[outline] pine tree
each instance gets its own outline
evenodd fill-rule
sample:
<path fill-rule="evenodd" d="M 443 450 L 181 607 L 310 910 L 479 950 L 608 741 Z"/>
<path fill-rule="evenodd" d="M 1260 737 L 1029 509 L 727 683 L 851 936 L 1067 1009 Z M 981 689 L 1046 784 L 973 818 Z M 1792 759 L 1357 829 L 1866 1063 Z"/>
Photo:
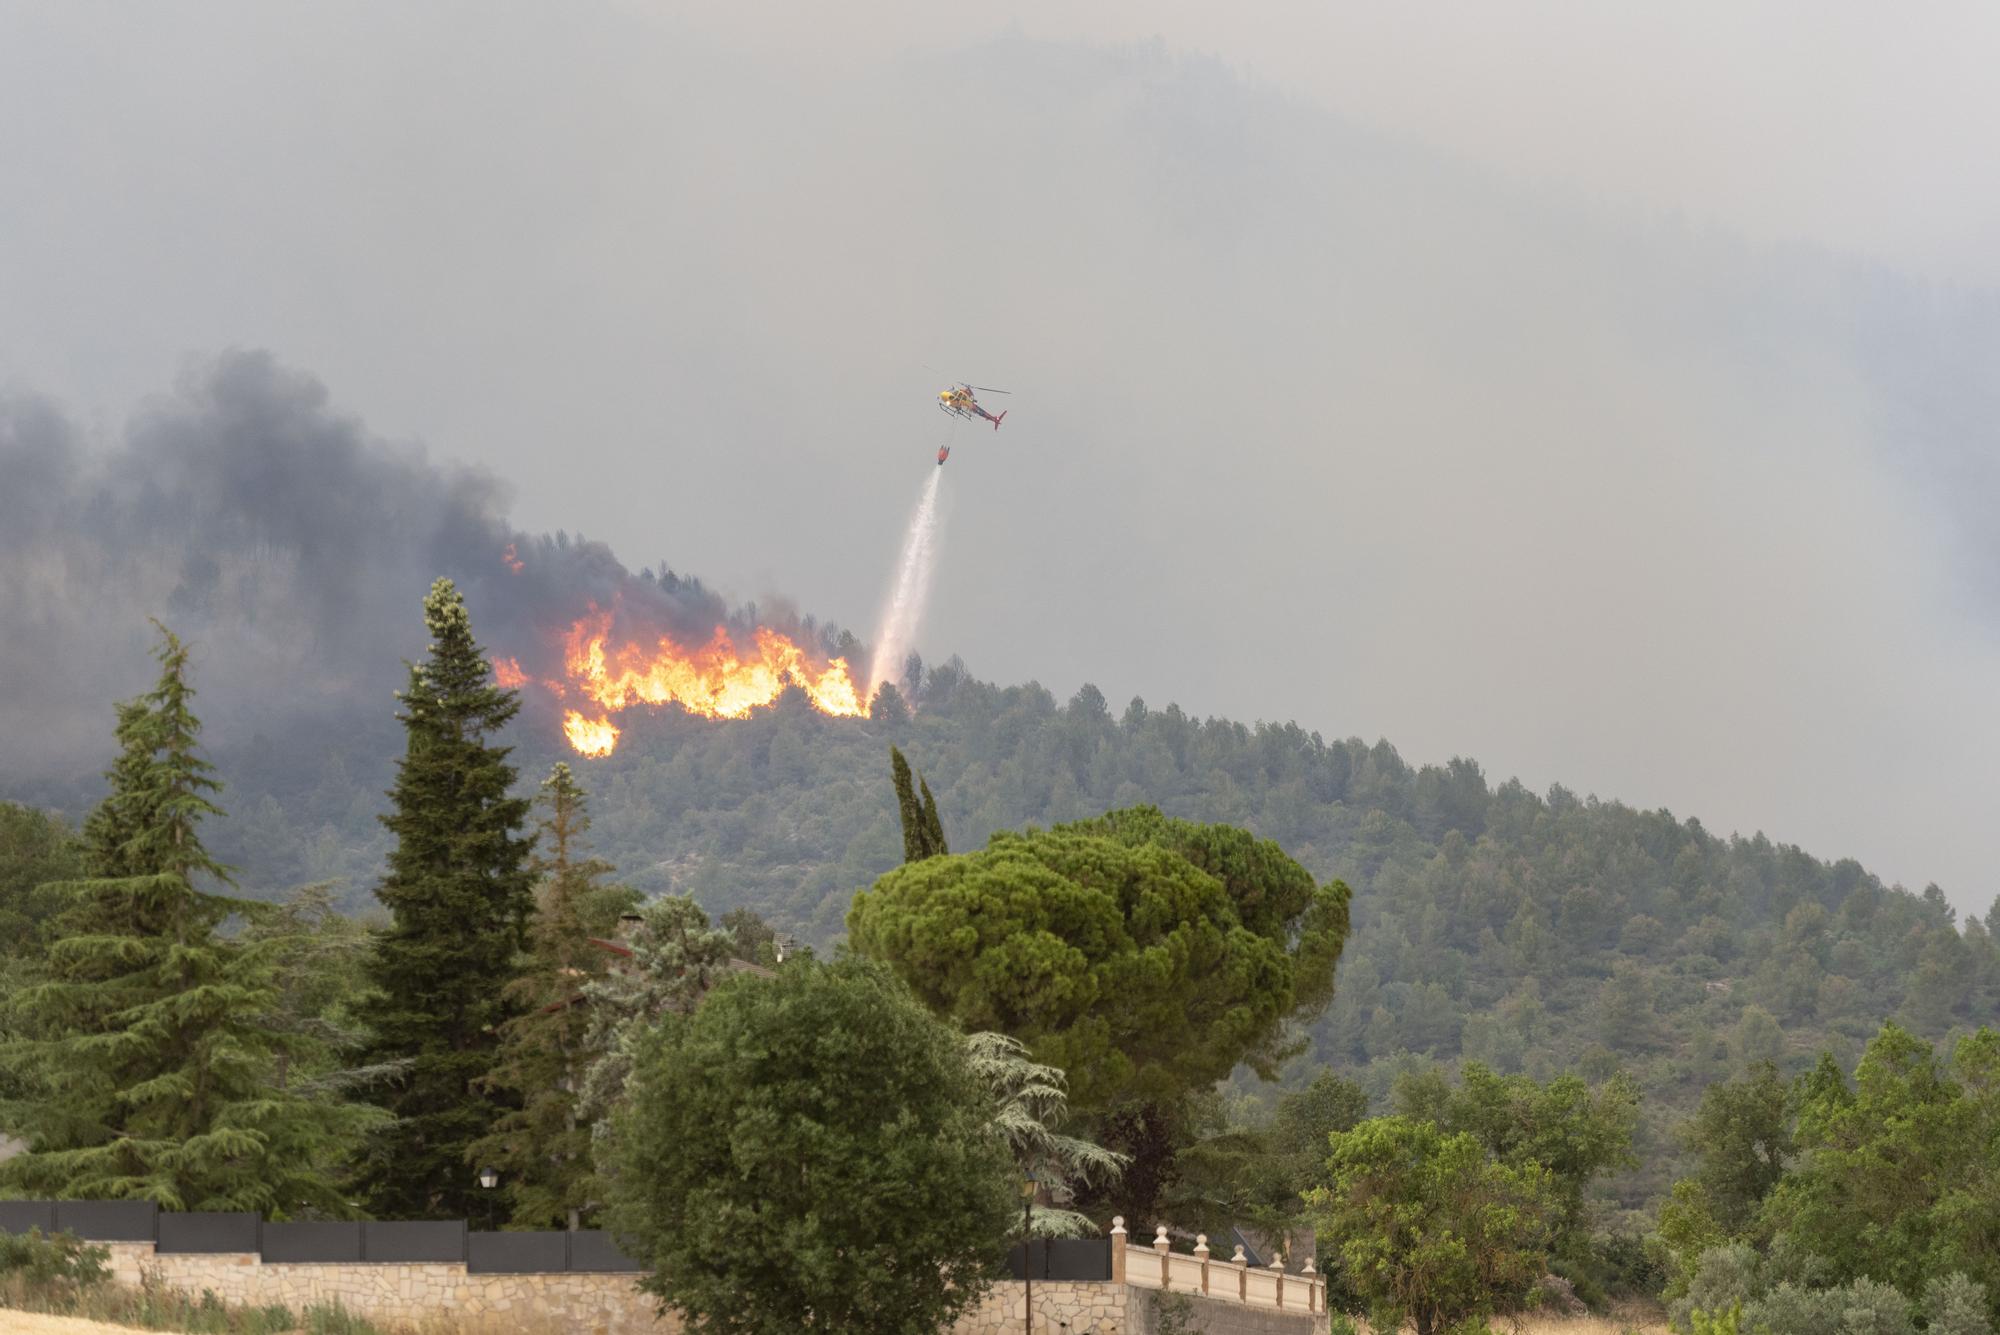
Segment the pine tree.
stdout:
<path fill-rule="evenodd" d="M 379 1087 L 374 1097 L 397 1120 L 372 1139 L 360 1181 L 371 1211 L 382 1218 L 451 1217 L 491 1210 L 477 1195 L 469 1152 L 510 1106 L 502 1095 L 481 1088 L 494 1069 L 501 1027 L 519 1011 L 506 988 L 517 976 L 534 903 L 528 859 L 532 841 L 519 835 L 531 804 L 508 795 L 516 776 L 493 737 L 520 709 L 516 694 L 494 686 L 460 594 L 448 579 L 438 579 L 423 604 L 431 640 L 427 659 L 412 666 L 402 701 L 407 743 L 384 822 L 398 839 L 377 894 L 392 922 L 378 937 L 367 971 L 376 990 L 361 1016 L 373 1033 L 372 1058 L 408 1063 L 400 1077 Z"/>
<path fill-rule="evenodd" d="M 691 897 L 666 895 L 645 905 L 625 944 L 631 953 L 628 962 L 598 978 L 583 989 L 591 1018 L 587 1046 L 590 1057 L 578 1102 L 580 1116 L 601 1135 L 604 1121 L 623 1096 L 639 1042 L 662 1015 L 692 1013 L 704 994 L 729 974 L 736 943 L 730 933 L 715 928 Z"/>
<path fill-rule="evenodd" d="M 230 887 L 229 872 L 206 853 L 198 831 L 203 819 L 223 814 L 211 799 L 221 788 L 196 750 L 200 724 L 192 714 L 187 648 L 162 626 L 161 679 L 151 694 L 119 707 L 120 757 L 108 773 L 113 789 L 87 825 L 90 878 L 51 887 L 69 900 L 40 980 L 11 997 L 6 1066 L 24 1095 L 6 1110 L 9 1125 L 29 1130 L 28 1151 L 0 1165 L 0 1188 L 58 1198 L 138 1198 L 177 1210 L 258 1210 L 280 1219 L 300 1209 L 338 1215 L 349 1211 L 327 1169 L 364 1124 L 367 1114 L 341 1102 L 273 1087 L 282 1045 L 261 1023 L 277 995 L 275 952 L 219 939 L 215 929 L 230 914 L 255 916 L 260 907 L 197 885 Z"/>
<path fill-rule="evenodd" d="M 613 870 L 609 863 L 582 855 L 582 838 L 590 826 L 586 795 L 567 764 L 558 762 L 541 787 L 540 855 L 530 865 L 540 882 L 536 915 L 530 933 L 531 965 L 508 989 L 524 1011 L 503 1027 L 499 1060 L 487 1087 L 511 1092 L 521 1104 L 500 1117 L 492 1133 L 473 1146 L 474 1156 L 501 1171 L 515 1226 L 579 1228 L 591 1201 L 591 1130 L 576 1107 L 584 1070 L 592 1055 L 587 1045 L 591 1013 L 581 1002 L 582 989 L 604 975 L 610 956 L 590 938 L 610 935 L 622 913 L 638 904 L 635 892 L 603 883 Z"/>

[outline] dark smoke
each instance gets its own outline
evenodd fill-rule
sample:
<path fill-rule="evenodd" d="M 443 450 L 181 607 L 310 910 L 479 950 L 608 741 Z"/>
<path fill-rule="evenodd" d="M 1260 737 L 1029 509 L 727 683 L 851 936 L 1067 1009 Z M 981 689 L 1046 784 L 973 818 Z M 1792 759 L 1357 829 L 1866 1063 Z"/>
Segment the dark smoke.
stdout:
<path fill-rule="evenodd" d="M 433 578 L 446 574 L 464 588 L 482 643 L 536 673 L 553 673 L 560 661 L 553 637 L 592 602 L 617 609 L 621 627 L 701 641 L 720 623 L 746 621 L 696 580 L 628 571 L 601 542 L 520 532 L 506 521 L 507 488 L 483 471 L 429 461 L 420 447 L 384 441 L 332 406 L 322 384 L 258 351 L 224 355 L 184 376 L 172 394 L 136 415 L 116 449 L 94 454 L 55 406 L 37 399 L 0 400 L 0 737 L 7 739 L 8 763 L 0 794 L 91 775 L 108 756 L 112 701 L 139 693 L 152 681 L 150 616 L 195 644 L 201 706 L 213 745 L 321 734 L 349 719 L 387 720 L 404 677 L 402 662 L 425 651 L 420 602 Z"/>

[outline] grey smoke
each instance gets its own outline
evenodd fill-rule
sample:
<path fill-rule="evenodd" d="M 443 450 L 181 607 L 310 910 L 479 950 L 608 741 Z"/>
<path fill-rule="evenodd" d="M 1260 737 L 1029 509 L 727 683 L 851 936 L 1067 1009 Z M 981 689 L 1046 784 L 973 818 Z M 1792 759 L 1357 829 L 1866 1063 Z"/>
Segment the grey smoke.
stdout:
<path fill-rule="evenodd" d="M 666 548 L 739 595 L 775 588 L 849 622 L 874 613 L 914 485 L 939 444 L 931 367 L 1017 392 L 1004 430 L 969 432 L 952 456 L 953 538 L 917 648 L 932 662 L 960 652 L 983 677 L 1129 698 L 1391 740 L 1414 761 L 1476 756 L 1491 775 L 1570 786 L 1861 859 L 1890 879 L 1940 882 L 1964 909 L 1991 903 L 1989 757 L 2000 752 L 2000 301 L 1994 294 L 1996 81 L 1974 78 L 1996 17 L 1914 25 L 1882 5 L 1677 6 L 1648 21 L 1617 7 L 1526 3 L 1480 15 L 1406 7 L 1011 3 L 948 19 L 909 0 L 872 0 L 770 20 L 761 6 L 284 5 L 192 0 L 172 7 L 17 7 L 0 31 L 0 380 L 55 396 L 98 446 L 186 352 L 255 344 L 310 369 L 383 430 L 490 468 L 519 492 L 470 510 L 535 530 L 582 526 L 635 561 Z M 381 700 L 421 638 L 411 612 L 427 560 L 380 588 L 298 597 L 320 620 L 386 609 L 359 693 Z M 33 699 L 87 695 L 92 743 L 143 656 L 143 635 L 88 662 L 37 673 Z M 211 584 L 258 608 L 279 660 L 319 624 L 218 556 Z M 462 544 L 482 629 L 514 613 L 486 553 L 506 524 Z M 0 737 L 12 755 L 48 742 L 39 709 L 22 705 Z M 61 455 L 31 457 L 34 475 L 89 492 L 98 473 Z M 56 556 L 39 576 L 73 591 L 96 577 Z M 172 595 L 180 564 L 116 577 Z M 149 600 L 105 593 L 108 626 Z"/>
<path fill-rule="evenodd" d="M 703 639 L 732 612 L 697 580 L 627 570 L 602 543 L 519 531 L 506 521 L 507 488 L 483 470 L 432 462 L 420 447 L 374 438 L 357 418 L 334 409 L 322 384 L 260 352 L 232 352 L 187 372 L 173 392 L 137 413 L 117 447 L 95 453 L 53 404 L 34 398 L 0 401 L 0 733 L 8 740 L 12 784 L 40 776 L 66 778 L 108 747 L 109 704 L 151 683 L 149 618 L 157 616 L 196 646 L 200 688 L 220 743 L 261 727 L 281 732 L 302 720 L 388 710 L 403 660 L 423 653 L 420 598 L 436 575 L 450 575 L 465 590 L 479 633 L 491 652 L 516 657 L 531 671 L 555 667 L 552 633 L 593 603 L 619 610 L 624 627 Z"/>

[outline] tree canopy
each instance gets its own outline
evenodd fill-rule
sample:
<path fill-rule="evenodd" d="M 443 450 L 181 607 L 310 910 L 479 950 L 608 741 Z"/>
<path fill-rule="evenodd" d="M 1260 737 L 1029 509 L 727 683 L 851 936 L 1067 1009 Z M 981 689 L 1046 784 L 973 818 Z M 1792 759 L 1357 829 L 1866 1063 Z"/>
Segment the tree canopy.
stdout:
<path fill-rule="evenodd" d="M 1378 739 L 1322 735 L 1290 722 L 1248 723 L 1140 701 L 1106 710 L 1098 690 L 1065 700 L 1037 684 L 995 685 L 950 660 L 905 679 L 908 716 L 833 720 L 792 699 L 742 720 L 707 720 L 664 711 L 630 727 L 614 756 L 574 764 L 593 791 L 593 848 L 645 894 L 691 894 L 716 916 L 751 908 L 782 932 L 824 949 L 841 931 L 854 892 L 904 861 L 896 795 L 882 779 L 882 753 L 892 742 L 923 775 L 957 850 L 979 850 L 994 832 L 1052 825 L 1143 802 L 1184 820 L 1232 824 L 1274 841 L 1321 882 L 1337 878 L 1355 889 L 1336 996 L 1304 1030 L 1316 1062 L 1340 1069 L 1384 1107 L 1395 1079 L 1414 1065 L 1478 1060 L 1501 1074 L 1629 1073 L 1645 1092 L 1639 1135 L 1645 1162 L 1597 1187 L 1636 1233 L 1692 1159 L 1671 1133 L 1710 1084 L 1768 1058 L 1788 1080 L 1824 1048 L 1849 1070 L 1884 1016 L 1934 1043 L 1963 1028 L 2000 1022 L 2000 911 L 1955 914 L 1941 895 L 1905 892 L 1851 860 L 1817 857 L 1782 836 L 1714 829 L 1686 813 L 1640 809 L 1556 785 L 1537 791 L 1461 757 L 1422 764 Z M 235 818 L 213 831 L 212 849 L 257 888 L 345 876 L 350 907 L 364 904 L 392 839 L 374 819 L 406 739 L 387 709 L 300 727 L 275 743 L 243 739 L 213 756 L 229 773 Z M 566 755 L 558 716 L 533 715 L 511 730 L 537 772 Z M 11 789 L 80 821 L 94 790 Z"/>
<path fill-rule="evenodd" d="M 1241 831 L 1195 826 L 1143 808 L 1049 830 L 996 835 L 981 852 L 925 859 L 894 870 L 856 896 L 848 921 L 854 947 L 888 962 L 925 1002 L 969 1029 L 1005 1032 L 1028 1043 L 1037 1058 L 1066 1072 L 1075 1106 L 1103 1110 L 1124 1102 L 1170 1100 L 1224 1078 L 1239 1062 L 1268 1065 L 1280 1054 L 1286 1023 L 1325 1001 L 1346 929 L 1347 890 L 1338 883 L 1322 887 L 1273 845 Z"/>
<path fill-rule="evenodd" d="M 261 907 L 228 895 L 229 875 L 201 842 L 201 822 L 221 814 L 213 799 L 221 787 L 200 751 L 187 647 L 162 626 L 159 681 L 149 694 L 118 707 L 119 756 L 106 776 L 111 789 L 86 826 L 83 877 L 50 885 L 43 893 L 61 904 L 53 940 L 9 1000 L 4 1061 L 11 1092 L 4 1123 L 27 1140 L 27 1150 L 0 1165 L 0 1186 L 58 1198 L 137 1198 L 178 1210 L 257 1210 L 282 1219 L 302 1208 L 339 1217 L 351 1212 L 331 1173 L 370 1118 L 365 1111 L 283 1079 L 285 1059 L 299 1037 L 270 1023 L 280 1004 L 287 938 L 271 932 L 244 942 L 225 939 L 216 930 L 231 913 L 261 917 Z"/>
<path fill-rule="evenodd" d="M 1829 1055 L 1784 1089 L 1767 1068 L 1711 1090 L 1685 1131 L 1699 1158 L 1696 1171 L 1678 1184 L 1661 1212 L 1660 1237 L 1674 1264 L 1673 1311 L 1683 1325 L 1696 1309 L 1712 1312 L 1740 1304 L 1747 1330 L 1768 1327 L 1777 1332 L 1844 1329 L 1848 1310 L 1883 1311 L 1892 1324 L 1923 1312 L 1934 1329 L 1987 1330 L 2000 1316 L 2000 1255 L 1993 1246 L 2000 1211 L 2000 1033 L 1984 1027 L 1960 1037 L 1947 1056 L 1891 1021 L 1869 1042 L 1850 1081 Z"/>
<path fill-rule="evenodd" d="M 1341 1276 L 1366 1307 L 1377 1330 L 1413 1326 L 1418 1335 L 1439 1335 L 1463 1321 L 1521 1307 L 1545 1271 L 1558 1206 L 1548 1171 L 1533 1162 L 1511 1165 L 1493 1157 L 1472 1133 L 1441 1131 L 1434 1123 L 1400 1116 L 1371 1119 L 1333 1138 L 1328 1168 L 1332 1182 L 1311 1192 L 1321 1235 L 1335 1240 Z"/>
<path fill-rule="evenodd" d="M 1516 1166 L 1535 1164 L 1545 1169 L 1556 1210 L 1552 1220 L 1556 1247 L 1583 1243 L 1586 1192 L 1593 1179 L 1634 1162 L 1633 1137 L 1639 1108 L 1639 1091 L 1629 1079 L 1617 1075 L 1594 1091 L 1580 1075 L 1566 1074 L 1543 1084 L 1523 1075 L 1503 1077 L 1477 1061 L 1464 1065 L 1456 1089 L 1435 1069 L 1399 1081 L 1394 1094 L 1397 1108 L 1403 1115 L 1436 1123 L 1445 1133 L 1470 1133 L 1501 1162 Z"/>
<path fill-rule="evenodd" d="M 972 1070 L 962 1037 L 929 1014 L 885 969 L 856 960 L 830 965 L 798 960 L 770 978 L 742 975 L 720 985 L 690 1016 L 667 1015 L 649 1027 L 638 1048 L 625 1102 L 614 1115 L 605 1149 L 612 1223 L 650 1268 L 645 1288 L 679 1310 L 691 1331 L 781 1335 L 802 1331 L 930 1335 L 978 1300 L 1004 1250 L 1018 1199 L 1011 1155 L 991 1126 L 992 1103 Z"/>

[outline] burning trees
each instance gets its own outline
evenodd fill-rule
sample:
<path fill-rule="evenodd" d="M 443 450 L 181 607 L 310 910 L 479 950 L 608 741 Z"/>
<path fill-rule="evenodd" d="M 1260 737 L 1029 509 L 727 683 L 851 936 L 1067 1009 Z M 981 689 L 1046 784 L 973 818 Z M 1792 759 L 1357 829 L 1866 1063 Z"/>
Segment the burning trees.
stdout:
<path fill-rule="evenodd" d="M 379 1217 L 449 1217 L 480 1208 L 466 1156 L 473 1143 L 489 1133 L 508 1105 L 479 1088 L 495 1067 L 500 1028 L 521 1009 L 508 995 L 534 907 L 529 839 L 521 834 L 530 803 L 509 795 L 516 773 L 493 736 L 520 709 L 516 694 L 492 685 L 486 657 L 475 642 L 463 599 L 450 580 L 438 579 L 424 602 L 431 642 L 427 659 L 412 666 L 401 713 L 408 739 L 384 822 L 398 839 L 377 895 L 392 917 L 379 939 L 368 973 L 378 992 L 363 1009 L 378 1059 L 406 1061 L 406 1073 L 375 1096 L 396 1121 L 372 1139 L 361 1174 L 368 1208 Z"/>

